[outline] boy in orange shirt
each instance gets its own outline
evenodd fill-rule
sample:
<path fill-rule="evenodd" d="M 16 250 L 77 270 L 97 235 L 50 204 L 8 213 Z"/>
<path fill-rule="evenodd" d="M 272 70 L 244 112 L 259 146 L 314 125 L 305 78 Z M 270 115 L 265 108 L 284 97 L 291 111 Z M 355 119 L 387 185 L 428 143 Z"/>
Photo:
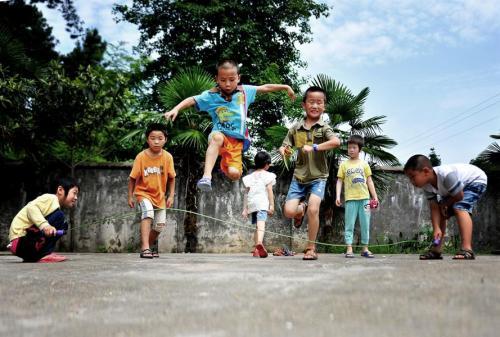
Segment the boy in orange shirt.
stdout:
<path fill-rule="evenodd" d="M 140 228 L 141 238 L 141 249 L 140 258 L 148 258 L 159 257 L 157 249 L 154 251 L 150 248 L 155 242 L 161 232 L 165 227 L 166 219 L 166 208 L 170 208 L 173 204 L 173 200 L 175 188 L 175 174 L 173 159 L 172 155 L 163 148 L 167 140 L 167 133 L 165 125 L 158 123 L 153 123 L 148 126 L 145 134 L 147 140 L 148 148 L 140 152 L 136 157 L 129 177 L 128 190 L 128 203 L 131 208 L 135 206 L 133 196 L 134 194 L 141 209 L 141 224 Z M 168 198 L 165 200 L 167 189 L 168 186 Z"/>

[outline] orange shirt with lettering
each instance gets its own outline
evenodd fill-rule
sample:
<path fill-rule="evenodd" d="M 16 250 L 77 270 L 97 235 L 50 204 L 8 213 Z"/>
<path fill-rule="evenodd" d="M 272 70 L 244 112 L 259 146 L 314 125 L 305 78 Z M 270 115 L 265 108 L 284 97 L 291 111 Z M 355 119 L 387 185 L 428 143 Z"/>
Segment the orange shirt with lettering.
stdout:
<path fill-rule="evenodd" d="M 136 156 L 130 175 L 131 178 L 135 179 L 135 184 L 134 193 L 139 203 L 144 198 L 148 199 L 155 207 L 162 208 L 166 208 L 166 201 L 165 196 L 167 189 L 167 182 L 168 178 L 174 178 L 176 175 L 174 168 L 173 158 L 171 154 L 165 150 L 162 150 L 162 154 L 154 157 L 148 154 L 145 149 Z"/>

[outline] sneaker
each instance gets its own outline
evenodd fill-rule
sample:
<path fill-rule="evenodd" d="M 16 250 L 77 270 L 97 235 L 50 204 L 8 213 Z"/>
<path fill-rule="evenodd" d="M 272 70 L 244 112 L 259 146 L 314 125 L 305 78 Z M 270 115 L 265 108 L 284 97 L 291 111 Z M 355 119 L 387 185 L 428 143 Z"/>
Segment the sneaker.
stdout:
<path fill-rule="evenodd" d="M 211 180 L 210 178 L 204 177 L 197 182 L 197 188 L 204 192 L 208 192 L 212 191 Z"/>
<path fill-rule="evenodd" d="M 40 263 L 52 263 L 61 262 L 67 260 L 67 259 L 65 256 L 56 254 L 55 253 L 51 253 L 51 254 L 45 256 L 37 262 Z"/>
<path fill-rule="evenodd" d="M 264 244 L 257 244 L 255 248 L 255 251 L 257 251 L 259 257 L 262 258 L 266 258 L 268 256 L 268 252 L 267 251 L 263 245 Z"/>

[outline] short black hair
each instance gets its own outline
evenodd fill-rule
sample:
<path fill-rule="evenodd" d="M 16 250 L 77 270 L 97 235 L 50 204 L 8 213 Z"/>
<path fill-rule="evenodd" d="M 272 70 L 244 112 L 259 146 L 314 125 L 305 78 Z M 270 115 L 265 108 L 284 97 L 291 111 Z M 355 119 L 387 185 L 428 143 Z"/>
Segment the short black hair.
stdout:
<path fill-rule="evenodd" d="M 63 176 L 65 177 L 60 177 L 54 180 L 53 186 L 52 187 L 52 191 L 57 192 L 58 187 L 62 187 L 64 190 L 66 196 L 71 188 L 76 187 L 79 189 L 79 186 L 74 178 Z"/>
<path fill-rule="evenodd" d="M 168 136 L 167 129 L 166 125 L 165 125 L 161 123 L 152 123 L 148 125 L 148 126 L 145 133 L 146 138 L 148 138 L 151 132 L 156 131 L 161 131 L 164 135 L 166 137 Z"/>
<path fill-rule="evenodd" d="M 363 148 L 364 144 L 364 139 L 362 136 L 358 135 L 351 135 L 347 141 L 347 144 L 357 144 L 359 148 L 360 152 L 362 148 Z"/>
<path fill-rule="evenodd" d="M 310 86 L 305 92 L 302 100 L 304 104 L 306 102 L 308 94 L 314 92 L 320 92 L 324 94 L 324 99 L 326 104 L 327 99 L 327 95 L 325 90 L 318 86 Z"/>
<path fill-rule="evenodd" d="M 409 170 L 413 170 L 420 171 L 424 168 L 426 167 L 432 169 L 432 164 L 429 158 L 424 155 L 418 154 L 409 158 L 404 167 L 404 172 L 406 172 Z"/>
<path fill-rule="evenodd" d="M 237 69 L 237 73 L 239 76 L 240 72 L 240 68 L 236 61 L 235 61 L 231 59 L 222 59 L 217 62 L 215 69 L 215 74 L 217 75 L 220 68 L 225 68 L 229 66 L 231 67 L 235 67 Z"/>
<path fill-rule="evenodd" d="M 267 164 L 271 164 L 271 156 L 265 151 L 260 151 L 255 155 L 254 160 L 255 168 L 258 169 L 264 168 Z"/>

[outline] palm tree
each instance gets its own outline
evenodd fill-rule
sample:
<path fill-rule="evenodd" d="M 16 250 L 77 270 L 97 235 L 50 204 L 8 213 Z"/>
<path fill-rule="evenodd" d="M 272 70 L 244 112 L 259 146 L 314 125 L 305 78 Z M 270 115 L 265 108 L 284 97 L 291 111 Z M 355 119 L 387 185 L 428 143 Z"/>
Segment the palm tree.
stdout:
<path fill-rule="evenodd" d="M 363 106 L 369 94 L 369 88 L 364 88 L 356 96 L 344 85 L 325 75 L 321 74 L 314 78 L 311 84 L 320 87 L 327 92 L 327 104 L 325 112 L 334 131 L 338 134 L 342 141 L 341 147 L 328 152 L 330 173 L 327 192 L 325 196 L 324 208 L 328 208 L 324 213 L 332 217 L 336 209 L 334 205 L 336 175 L 341 158 L 347 158 L 347 146 L 346 141 L 350 135 L 355 134 L 363 136 L 366 141 L 363 150 L 366 160 L 372 168 L 374 182 L 378 193 L 383 194 L 389 187 L 391 180 L 390 176 L 381 170 L 380 166 L 394 166 L 400 164 L 395 156 L 386 151 L 398 143 L 382 133 L 382 126 L 385 122 L 385 116 L 376 116 L 364 119 L 364 110 Z M 275 126 L 265 130 L 268 137 L 268 146 L 279 147 L 283 138 L 286 136 L 287 128 L 280 126 Z M 334 229 L 333 233 L 339 235 L 344 222 L 341 217 L 334 216 L 332 223 Z M 291 167 L 283 162 L 275 150 L 272 157 L 276 164 L 282 167 L 282 171 L 288 171 Z M 325 231 L 320 234 L 320 239 L 326 235 Z"/>
<path fill-rule="evenodd" d="M 175 125 L 171 130 L 169 135 L 171 148 L 175 157 L 181 164 L 176 166 L 183 167 L 183 171 L 187 173 L 184 183 L 185 185 L 185 195 L 186 209 L 196 213 L 198 209 L 196 199 L 197 194 L 196 185 L 196 181 L 203 164 L 208 141 L 208 134 L 212 126 L 210 118 L 207 114 L 198 112 L 191 108 L 182 111 L 175 121 Z M 199 68 L 191 68 L 180 72 L 165 84 L 159 86 L 159 97 L 165 108 L 168 110 L 172 108 L 184 99 L 198 94 L 214 86 L 213 77 L 203 70 Z M 184 219 L 184 232 L 186 240 L 185 252 L 195 252 L 197 244 L 197 233 L 196 216 L 188 212 Z"/>
<path fill-rule="evenodd" d="M 497 142 L 493 142 L 473 160 L 472 159 L 471 163 L 483 169 L 488 176 L 488 185 L 494 187 L 492 186 L 496 187 L 489 190 L 498 191 L 497 187 L 500 186 L 500 146 Z M 496 135 L 490 135 L 491 138 L 496 139 L 500 139 L 500 134 Z"/>

